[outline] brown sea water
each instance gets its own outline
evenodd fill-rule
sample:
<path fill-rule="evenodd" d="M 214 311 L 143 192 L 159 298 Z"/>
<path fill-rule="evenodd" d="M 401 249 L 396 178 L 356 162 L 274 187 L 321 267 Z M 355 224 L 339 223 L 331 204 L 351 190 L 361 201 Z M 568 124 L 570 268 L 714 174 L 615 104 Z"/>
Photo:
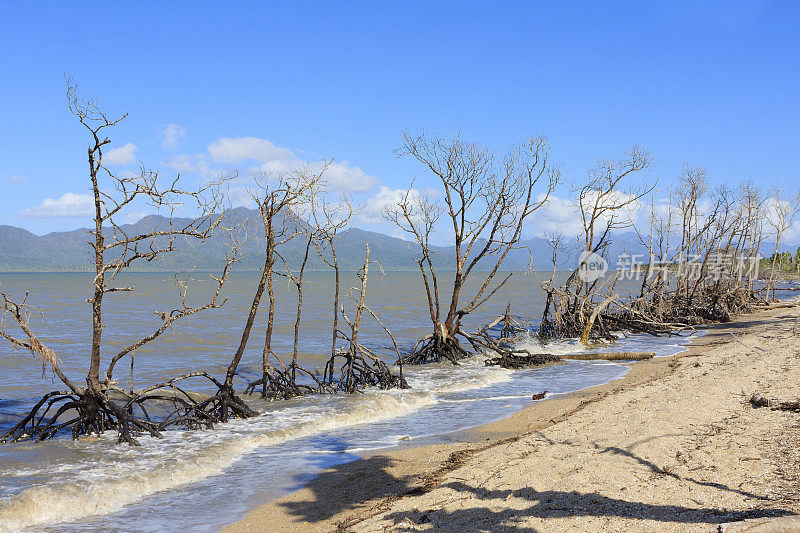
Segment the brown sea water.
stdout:
<path fill-rule="evenodd" d="M 605 382 L 625 374 L 624 364 L 586 361 L 513 372 L 484 365 L 480 356 L 455 367 L 443 365 L 406 369 L 411 391 L 371 391 L 353 396 L 316 396 L 259 406 L 263 414 L 255 419 L 220 424 L 214 431 L 169 431 L 163 440 L 142 437 L 142 447 L 117 446 L 113 435 L 75 442 L 66 437 L 42 444 L 23 443 L 0 446 L 0 531 L 24 529 L 38 530 L 159 531 L 170 529 L 214 530 L 262 502 L 296 488 L 322 468 L 353 459 L 359 450 L 389 446 L 408 439 L 412 442 L 497 419 L 530 404 L 532 392 L 564 393 Z M 146 386 L 188 371 L 203 370 L 221 377 L 237 345 L 259 275 L 237 271 L 225 289 L 226 305 L 180 322 L 172 331 L 135 353 L 134 387 Z M 88 274 L 0 274 L 3 290 L 18 299 L 28 290 L 30 302 L 37 310 L 30 325 L 59 356 L 64 371 L 76 381 L 86 374 L 91 328 L 89 297 L 92 277 Z M 155 312 L 176 308 L 178 289 L 172 275 L 156 273 L 119 275 L 116 285 L 135 287 L 134 293 L 109 294 L 105 305 L 104 361 L 120 348 L 155 330 L 160 324 Z M 418 273 L 381 271 L 372 269 L 366 301 L 407 351 L 430 330 L 429 313 Z M 44 392 L 62 388 L 29 354 L 1 346 L 0 355 L 0 425 L 7 427 Z M 300 362 L 307 368 L 320 368 L 330 352 L 333 282 L 331 273 L 307 272 L 300 338 Z M 463 320 L 468 330 L 503 313 L 509 301 L 515 315 L 537 318 L 543 304 L 541 284 L 550 274 L 515 274 L 487 305 Z M 286 278 L 276 278 L 277 307 L 274 351 L 288 361 L 291 355 L 296 299 Z M 263 343 L 266 300 L 263 305 L 242 365 L 238 387 L 257 377 Z M 664 356 L 681 350 L 687 339 L 630 337 L 613 348 L 622 351 L 653 350 Z M 359 340 L 392 361 L 393 345 L 377 323 L 366 317 Z M 191 301 L 202 302 L 214 286 L 206 274 L 192 273 Z M 533 348 L 563 354 L 583 350 L 572 340 Z M 354 273 L 342 273 L 342 298 L 347 308 L 353 308 L 347 290 L 359 282 Z M 129 359 L 119 363 L 114 377 L 123 384 L 130 379 Z M 463 293 L 469 297 L 477 285 L 474 281 Z"/>

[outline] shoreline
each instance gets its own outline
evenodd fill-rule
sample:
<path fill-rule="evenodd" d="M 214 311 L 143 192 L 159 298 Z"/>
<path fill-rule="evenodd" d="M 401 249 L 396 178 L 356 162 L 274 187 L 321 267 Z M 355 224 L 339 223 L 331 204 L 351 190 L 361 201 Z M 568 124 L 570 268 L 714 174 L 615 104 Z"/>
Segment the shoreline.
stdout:
<path fill-rule="evenodd" d="M 516 447 L 549 428 L 570 425 L 562 423 L 578 416 L 589 407 L 603 406 L 605 400 L 638 391 L 649 384 L 658 383 L 675 376 L 686 358 L 707 358 L 707 352 L 746 351 L 738 337 L 755 334 L 774 322 L 778 313 L 800 320 L 800 309 L 795 303 L 770 306 L 736 318 L 730 323 L 708 325 L 705 334 L 686 345 L 688 349 L 678 355 L 628 363 L 630 370 L 620 379 L 557 397 L 535 402 L 495 422 L 443 435 L 445 441 L 432 444 L 415 443 L 361 453 L 358 460 L 329 468 L 296 491 L 261 505 L 223 530 L 229 533 L 273 530 L 279 524 L 282 531 L 382 530 L 398 523 L 397 517 L 381 522 L 380 518 L 394 507 L 403 507 L 416 500 L 427 501 L 456 470 L 472 470 L 469 464 L 484 455 L 507 455 L 505 449 Z M 416 524 L 413 513 L 407 514 L 402 530 L 426 529 L 434 523 L 425 513 Z M 471 522 L 465 524 L 466 530 L 480 530 Z M 611 429 L 620 422 L 611 421 Z"/>

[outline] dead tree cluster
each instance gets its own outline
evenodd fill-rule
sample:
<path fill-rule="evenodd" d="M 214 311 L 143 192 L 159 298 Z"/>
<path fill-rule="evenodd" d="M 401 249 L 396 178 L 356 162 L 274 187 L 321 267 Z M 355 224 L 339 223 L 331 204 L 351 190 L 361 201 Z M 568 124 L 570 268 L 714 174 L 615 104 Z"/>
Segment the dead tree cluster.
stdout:
<path fill-rule="evenodd" d="M 313 374 L 302 369 L 297 363 L 297 355 L 302 304 L 303 274 L 316 233 L 312 228 L 303 224 L 293 209 L 309 200 L 319 189 L 324 171 L 315 174 L 304 168 L 285 175 L 271 176 L 262 175 L 256 178 L 257 187 L 251 194 L 258 207 L 265 236 L 265 260 L 261 275 L 237 350 L 227 372 L 228 380 L 232 383 L 238 367 L 246 348 L 265 288 L 268 293 L 269 304 L 261 364 L 261 377 L 247 385 L 246 392 L 251 394 L 258 390 L 263 399 L 272 400 L 285 399 L 314 392 L 314 386 L 298 381 L 298 374 L 315 379 Z M 272 341 L 275 325 L 275 298 L 274 287 L 275 265 L 279 260 L 286 266 L 286 262 L 281 253 L 282 246 L 296 238 L 306 238 L 305 254 L 299 276 L 295 276 L 287 267 L 286 271 L 280 270 L 276 274 L 289 278 L 297 290 L 297 313 L 294 331 L 294 350 L 291 361 L 288 365 L 272 350 Z"/>
<path fill-rule="evenodd" d="M 364 311 L 377 321 L 394 343 L 399 359 L 399 350 L 393 336 L 365 302 L 370 259 L 368 247 L 363 268 L 356 273 L 361 287 L 350 289 L 349 296 L 357 305 L 354 320 L 349 319 L 341 299 L 341 274 L 335 245 L 355 211 L 348 197 L 329 198 L 324 175 L 327 165 L 320 170 L 300 169 L 284 175 L 260 177 L 258 190 L 252 194 L 259 208 L 265 233 L 265 262 L 261 277 L 245 326 L 240 344 L 228 372 L 231 382 L 244 353 L 265 286 L 269 296 L 269 307 L 262 358 L 262 376 L 246 386 L 245 393 L 252 394 L 258 391 L 262 399 L 273 401 L 315 393 L 358 392 L 374 385 L 383 389 L 408 386 L 402 376 L 402 362 L 398 374 L 394 374 L 380 356 L 359 342 L 358 337 Z M 331 353 L 321 378 L 315 369 L 304 368 L 299 361 L 305 273 L 310 260 L 315 253 L 334 273 Z M 287 280 L 294 289 L 296 296 L 291 359 L 285 362 L 272 348 L 272 336 L 275 324 L 275 300 L 273 281 L 275 275 Z M 281 254 L 283 246 L 293 239 L 301 239 L 303 254 L 299 266 L 292 267 Z M 341 327 L 342 319 L 349 326 L 350 332 L 344 332 Z M 339 359 L 345 361 L 337 374 L 336 370 Z M 346 350 L 339 346 L 341 339 L 347 342 Z M 274 267 L 279 261 L 280 267 L 276 272 Z"/>
<path fill-rule="evenodd" d="M 670 202 L 675 206 L 662 215 L 657 224 L 664 227 L 662 234 L 673 234 L 679 238 L 674 247 L 661 242 L 653 254 L 649 275 L 644 277 L 640 291 L 618 314 L 622 324 L 630 323 L 645 330 L 688 327 L 709 321 L 727 322 L 734 316 L 752 311 L 755 305 L 762 304 L 766 296 L 756 284 L 758 274 L 759 252 L 766 234 L 764 226 L 765 208 L 764 195 L 752 184 L 746 181 L 736 191 L 723 187 L 711 191 L 704 169 L 686 167 Z"/>
<path fill-rule="evenodd" d="M 357 274 L 361 287 L 350 289 L 349 296 L 356 304 L 354 318 L 349 317 L 340 299 L 340 275 L 335 244 L 354 211 L 348 198 L 331 199 L 326 190 L 324 176 L 328 164 L 315 171 L 303 168 L 277 175 L 258 175 L 251 193 L 260 215 L 264 236 L 264 265 L 238 344 L 222 380 L 202 371 L 191 372 L 139 390 L 132 387 L 136 351 L 171 330 L 180 319 L 224 305 L 221 293 L 250 228 L 245 222 L 231 228 L 223 202 L 224 179 L 213 181 L 196 190 L 182 189 L 177 178 L 163 188 L 157 173 L 143 169 L 136 175 L 116 176 L 103 163 L 103 149 L 110 142 L 104 132 L 125 118 L 109 119 L 93 101 L 81 102 L 71 84 L 68 90 L 69 109 L 90 134 L 89 173 L 95 209 L 91 246 L 95 272 L 92 299 L 92 336 L 86 385 L 77 384 L 61 371 L 59 355 L 46 345 L 32 329 L 27 295 L 19 302 L 1 291 L 0 335 L 15 348 L 28 350 L 65 385 L 65 390 L 49 392 L 13 427 L 0 438 L 3 442 L 29 439 L 44 440 L 68 430 L 74 437 L 116 429 L 121 443 L 137 444 L 136 435 L 144 433 L 159 437 L 162 431 L 175 425 L 189 429 L 206 428 L 233 418 L 246 418 L 258 415 L 236 392 L 238 370 L 250 340 L 265 291 L 269 299 L 261 362 L 261 377 L 247 384 L 244 391 L 270 401 L 314 393 L 357 392 L 375 386 L 382 388 L 406 387 L 401 360 L 398 374 L 383 359 L 358 339 L 365 310 L 391 338 L 399 360 L 399 350 L 395 339 L 366 302 L 367 276 L 371 262 L 368 248 L 364 266 Z M 221 274 L 211 277 L 215 287 L 208 301 L 199 305 L 189 304 L 190 276 L 177 280 L 180 301 L 174 309 L 155 312 L 161 323 L 149 336 L 138 339 L 109 356 L 104 372 L 101 367 L 107 347 L 102 343 L 104 298 L 111 293 L 133 292 L 135 288 L 116 286 L 117 276 L 138 262 L 158 260 L 177 250 L 177 239 L 204 241 L 219 231 L 231 237 L 229 251 L 221 261 Z M 316 253 L 335 273 L 331 355 L 322 377 L 299 364 L 304 278 L 309 259 Z M 281 277 L 296 289 L 293 351 L 286 357 L 273 350 L 276 303 L 274 288 L 275 276 Z M 165 215 L 163 225 L 141 234 L 131 234 L 117 221 L 125 215 L 125 209 L 145 201 Z M 292 269 L 281 252 L 292 239 L 302 239 L 304 254 L 300 266 Z M 116 365 L 127 358 L 130 364 L 130 386 L 126 388 L 113 379 Z M 176 225 L 175 209 L 191 203 L 196 215 L 188 224 Z M 210 394 L 193 393 L 188 385 L 204 379 L 217 392 Z M 344 320 L 350 330 L 346 331 L 340 326 Z"/>
<path fill-rule="evenodd" d="M 546 295 L 545 307 L 539 332 L 541 337 L 580 337 L 584 343 L 596 331 L 601 335 L 608 335 L 609 330 L 606 318 L 609 306 L 619 299 L 615 291 L 617 279 L 615 275 L 603 276 L 603 270 L 609 263 L 608 250 L 613 232 L 630 224 L 629 213 L 637 207 L 640 199 L 653 189 L 637 178 L 651 165 L 651 155 L 638 147 L 632 147 L 624 158 L 618 161 L 602 160 L 590 172 L 587 184 L 575 190 L 575 205 L 580 221 L 579 241 L 581 252 L 578 264 L 562 286 L 554 286 L 552 280 L 542 285 Z M 554 269 L 557 262 L 557 242 L 552 243 Z M 645 185 L 630 185 L 634 180 Z"/>
<path fill-rule="evenodd" d="M 366 386 L 376 386 L 383 389 L 408 387 L 402 372 L 403 363 L 396 340 L 380 319 L 365 303 L 365 299 L 370 262 L 370 251 L 367 245 L 364 265 L 357 273 L 361 287 L 350 289 L 348 296 L 356 304 L 355 313 L 352 319 L 347 315 L 344 305 L 339 309 L 343 319 L 348 326 L 348 331 L 337 330 L 334 339 L 340 339 L 347 344 L 344 348 L 337 349 L 335 344 L 330 358 L 325 368 L 325 383 L 339 391 L 352 393 Z M 379 356 L 359 342 L 359 334 L 365 310 L 374 319 L 391 339 L 397 355 L 399 373 L 395 375 Z"/>
<path fill-rule="evenodd" d="M 579 190 L 577 205 L 583 218 L 582 253 L 578 266 L 561 286 L 554 286 L 552 280 L 544 285 L 547 297 L 539 334 L 543 338 L 578 337 L 586 344 L 595 341 L 613 340 L 615 332 L 626 331 L 659 335 L 676 333 L 705 322 L 724 322 L 739 314 L 750 312 L 774 293 L 773 278 L 766 285 L 758 284 L 759 251 L 767 239 L 775 239 L 777 251 L 782 234 L 791 226 L 797 210 L 795 202 L 782 199 L 779 194 L 769 198 L 749 181 L 734 189 L 720 187 L 712 189 L 705 171 L 698 167 L 685 166 L 676 186 L 665 202 L 650 201 L 649 218 L 643 228 L 634 218 L 624 216 L 625 208 L 643 199 L 652 189 L 641 185 L 637 188 L 625 187 L 623 179 L 648 168 L 649 155 L 633 149 L 622 162 L 601 164 L 601 180 L 591 177 L 590 185 Z M 637 263 L 615 265 L 606 252 L 612 243 L 614 228 L 632 228 L 648 254 Z M 638 289 L 622 297 L 616 287 L 623 272 L 614 270 L 620 266 L 640 279 Z M 611 268 L 604 275 L 595 276 L 584 260 L 602 262 Z"/>
<path fill-rule="evenodd" d="M 91 297 L 92 335 L 87 357 L 89 368 L 83 382 L 76 382 L 62 371 L 60 357 L 33 329 L 27 294 L 19 299 L 0 291 L 0 336 L 17 349 L 27 350 L 63 384 L 62 389 L 45 394 L 0 441 L 44 440 L 69 431 L 75 437 L 114 429 L 123 443 L 135 444 L 138 434 L 158 436 L 169 427 L 208 428 L 219 422 L 258 415 L 236 390 L 271 402 L 309 394 L 356 393 L 369 388 L 407 388 L 403 365 L 458 361 L 474 352 L 488 354 L 487 364 L 516 369 L 559 361 L 558 356 L 529 352 L 519 340 L 537 332 L 528 319 L 512 315 L 510 304 L 502 316 L 470 333 L 461 321 L 495 296 L 513 275 L 503 269 L 504 260 L 519 246 L 526 222 L 548 199 L 562 176 L 551 160 L 547 138 L 531 138 L 501 155 L 459 137 L 405 133 L 398 155 L 411 157 L 440 184 L 439 192 L 425 195 L 411 186 L 383 215 L 411 238 L 432 330 L 405 354 L 382 320 L 367 303 L 368 278 L 373 261 L 368 247 L 354 287 L 342 291 L 337 244 L 356 211 L 349 197 L 333 197 L 324 182 L 328 165 L 257 177 L 250 192 L 259 214 L 257 235 L 263 234 L 264 264 L 239 340 L 223 379 L 198 370 L 138 390 L 133 387 L 136 351 L 172 330 L 180 320 L 224 305 L 222 292 L 253 224 L 231 227 L 223 201 L 224 178 L 195 189 L 184 188 L 177 178 L 163 185 L 157 173 L 142 168 L 136 174 L 115 175 L 102 162 L 107 130 L 123 120 L 108 118 L 93 101 L 81 102 L 71 84 L 68 90 L 69 109 L 89 134 L 88 166 L 95 213 L 90 243 L 94 272 Z M 749 182 L 734 190 L 723 187 L 712 190 L 704 169 L 686 167 L 666 202 L 651 201 L 646 231 L 634 219 L 653 189 L 643 178 L 653 161 L 649 153 L 635 146 L 619 161 L 602 160 L 589 174 L 587 184 L 572 190 L 579 223 L 580 261 L 563 283 L 555 282 L 566 240 L 560 235 L 551 235 L 553 273 L 543 286 L 546 297 L 538 338 L 577 337 L 584 343 L 612 339 L 617 331 L 669 334 L 705 321 L 725 321 L 775 296 L 774 278 L 782 236 L 792 227 L 800 201 L 775 189 L 770 199 Z M 105 300 L 135 291 L 118 283 L 119 274 L 142 262 L 159 261 L 178 249 L 178 240 L 203 242 L 221 231 L 231 240 L 207 300 L 195 304 L 190 296 L 191 274 L 177 279 L 178 299 L 173 309 L 154 311 L 159 323 L 150 334 L 112 351 L 103 338 Z M 307 266 L 317 257 L 334 275 L 329 359 L 321 371 L 302 367 L 300 357 Z M 614 234 L 623 228 L 633 228 L 650 257 L 629 267 L 642 275 L 637 291 L 621 298 L 618 288 L 620 272 L 606 273 Z M 277 353 L 274 346 L 277 277 L 294 290 L 292 352 Z M 130 208 L 147 203 L 164 215 L 162 224 L 137 235 L 119 222 Z M 244 384 L 236 381 L 254 331 L 261 331 L 259 377 Z M 756 284 L 752 269 L 765 239 L 775 243 L 767 287 Z M 388 357 L 364 342 L 363 321 L 372 320 L 392 342 L 394 354 Z M 437 267 L 435 241 L 452 244 L 454 262 L 446 274 Z M 300 264 L 284 257 L 289 241 L 302 242 Z M 130 367 L 129 387 L 115 380 L 115 367 L 122 362 Z M 178 224 L 175 211 L 188 204 L 195 212 L 191 222 Z M 189 388 L 201 379 L 215 392 L 200 395 Z M 267 293 L 266 324 L 256 321 Z"/>

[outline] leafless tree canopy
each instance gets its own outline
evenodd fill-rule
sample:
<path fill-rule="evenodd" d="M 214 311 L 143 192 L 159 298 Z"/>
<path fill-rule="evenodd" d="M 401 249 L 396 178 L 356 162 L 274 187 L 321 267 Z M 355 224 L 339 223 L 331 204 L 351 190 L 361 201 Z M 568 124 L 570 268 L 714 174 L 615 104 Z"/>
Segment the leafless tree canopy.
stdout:
<path fill-rule="evenodd" d="M 598 318 L 600 312 L 618 298 L 615 292 L 616 277 L 592 279 L 582 275 L 588 261 L 598 258 L 608 261 L 607 252 L 613 232 L 633 225 L 631 213 L 637 211 L 641 199 L 652 191 L 654 187 L 641 180 L 641 173 L 652 165 L 652 156 L 646 151 L 635 145 L 619 160 L 602 159 L 589 172 L 586 184 L 575 189 L 575 205 L 581 224 L 581 232 L 578 237 L 582 252 L 578 265 L 563 287 L 553 287 L 552 279 L 543 285 L 547 298 L 540 328 L 540 336 L 580 336 L 585 343 Z M 558 241 L 554 241 L 553 263 L 557 262 Z M 594 299 L 599 296 L 602 300 L 595 305 Z"/>
<path fill-rule="evenodd" d="M 447 138 L 436 135 L 405 133 L 398 154 L 416 159 L 425 170 L 437 178 L 441 187 L 441 201 L 420 194 L 412 188 L 408 189 L 398 205 L 386 211 L 386 217 L 409 235 L 421 249 L 417 261 L 426 293 L 433 333 L 421 341 L 406 360 L 413 364 L 446 359 L 454 362 L 467 355 L 455 336 L 465 336 L 461 328 L 461 319 L 487 301 L 505 284 L 511 274 L 505 274 L 495 281 L 507 255 L 520 241 L 526 219 L 544 204 L 560 177 L 559 169 L 549 161 L 550 147 L 546 137 L 532 138 L 510 150 L 502 158 L 480 145 L 463 141 L 458 133 Z M 445 287 L 433 264 L 432 237 L 441 219 L 455 248 L 454 280 Z M 462 302 L 462 290 L 469 278 L 481 278 L 479 288 Z"/>

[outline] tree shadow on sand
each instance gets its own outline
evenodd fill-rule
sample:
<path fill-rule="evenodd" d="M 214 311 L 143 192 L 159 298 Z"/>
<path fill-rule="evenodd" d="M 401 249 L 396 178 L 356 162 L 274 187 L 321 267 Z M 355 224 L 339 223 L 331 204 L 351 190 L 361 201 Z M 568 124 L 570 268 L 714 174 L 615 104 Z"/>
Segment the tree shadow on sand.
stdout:
<path fill-rule="evenodd" d="M 662 468 L 648 460 L 634 454 L 633 452 L 616 447 L 606 447 L 598 453 L 610 453 L 623 455 L 634 460 L 654 473 L 669 476 L 682 481 L 686 481 L 698 485 L 730 492 L 734 492 L 753 499 L 768 501 L 768 497 L 743 490 L 730 487 L 721 483 L 697 480 L 690 477 L 683 477 L 675 473 Z"/>
<path fill-rule="evenodd" d="M 302 521 L 313 523 L 327 520 L 344 511 L 354 511 L 364 508 L 366 504 L 380 502 L 389 499 L 394 499 L 420 491 L 422 484 L 412 476 L 398 477 L 388 472 L 397 460 L 381 455 L 362 459 L 351 463 L 338 465 L 323 472 L 307 483 L 306 488 L 312 492 L 313 498 L 303 501 L 287 501 L 279 504 L 288 514 Z"/>
<path fill-rule="evenodd" d="M 530 527 L 520 525 L 526 518 L 555 518 L 588 516 L 645 519 L 656 521 L 676 523 L 716 524 L 753 518 L 792 515 L 792 512 L 780 509 L 737 511 L 705 507 L 694 508 L 677 505 L 649 504 L 608 497 L 594 493 L 583 493 L 576 491 L 536 491 L 530 488 L 488 491 L 459 482 L 443 485 L 459 493 L 454 498 L 471 495 L 487 503 L 485 507 L 447 511 L 443 509 L 396 512 L 385 517 L 395 523 L 398 531 L 414 531 L 418 526 L 429 522 L 435 527 L 447 526 L 465 531 L 514 531 L 533 532 L 537 529 Z M 512 509 L 492 510 L 505 506 L 506 500 L 512 497 L 529 500 L 533 504 L 522 509 Z"/>
<path fill-rule="evenodd" d="M 307 523 L 316 523 L 328 520 L 341 513 L 350 513 L 338 524 L 343 529 L 364 519 L 389 510 L 391 503 L 409 496 L 425 493 L 437 487 L 451 489 L 456 494 L 448 493 L 447 501 L 456 501 L 462 498 L 476 498 L 487 505 L 469 509 L 445 510 L 443 501 L 434 509 L 419 509 L 391 513 L 385 517 L 394 524 L 395 531 L 412 531 L 428 525 L 438 528 L 454 528 L 465 531 L 516 531 L 531 532 L 536 530 L 522 525 L 526 518 L 579 517 L 583 516 L 633 518 L 673 523 L 716 524 L 753 518 L 795 515 L 788 509 L 760 509 L 733 511 L 723 508 L 643 503 L 576 491 L 537 491 L 531 488 L 512 490 L 489 490 L 468 484 L 462 480 L 440 484 L 441 478 L 448 470 L 447 465 L 453 462 L 453 454 L 438 471 L 424 476 L 397 476 L 391 472 L 398 460 L 379 455 L 329 469 L 306 485 L 313 495 L 306 500 L 281 502 L 281 507 L 291 516 Z M 675 477 L 684 481 L 726 492 L 734 492 L 754 499 L 769 500 L 767 497 L 728 487 L 724 484 L 679 477 L 628 451 L 617 448 L 602 448 L 599 453 L 614 453 L 632 459 L 657 474 Z M 510 498 L 530 500 L 531 506 L 510 508 L 506 501 Z"/>

